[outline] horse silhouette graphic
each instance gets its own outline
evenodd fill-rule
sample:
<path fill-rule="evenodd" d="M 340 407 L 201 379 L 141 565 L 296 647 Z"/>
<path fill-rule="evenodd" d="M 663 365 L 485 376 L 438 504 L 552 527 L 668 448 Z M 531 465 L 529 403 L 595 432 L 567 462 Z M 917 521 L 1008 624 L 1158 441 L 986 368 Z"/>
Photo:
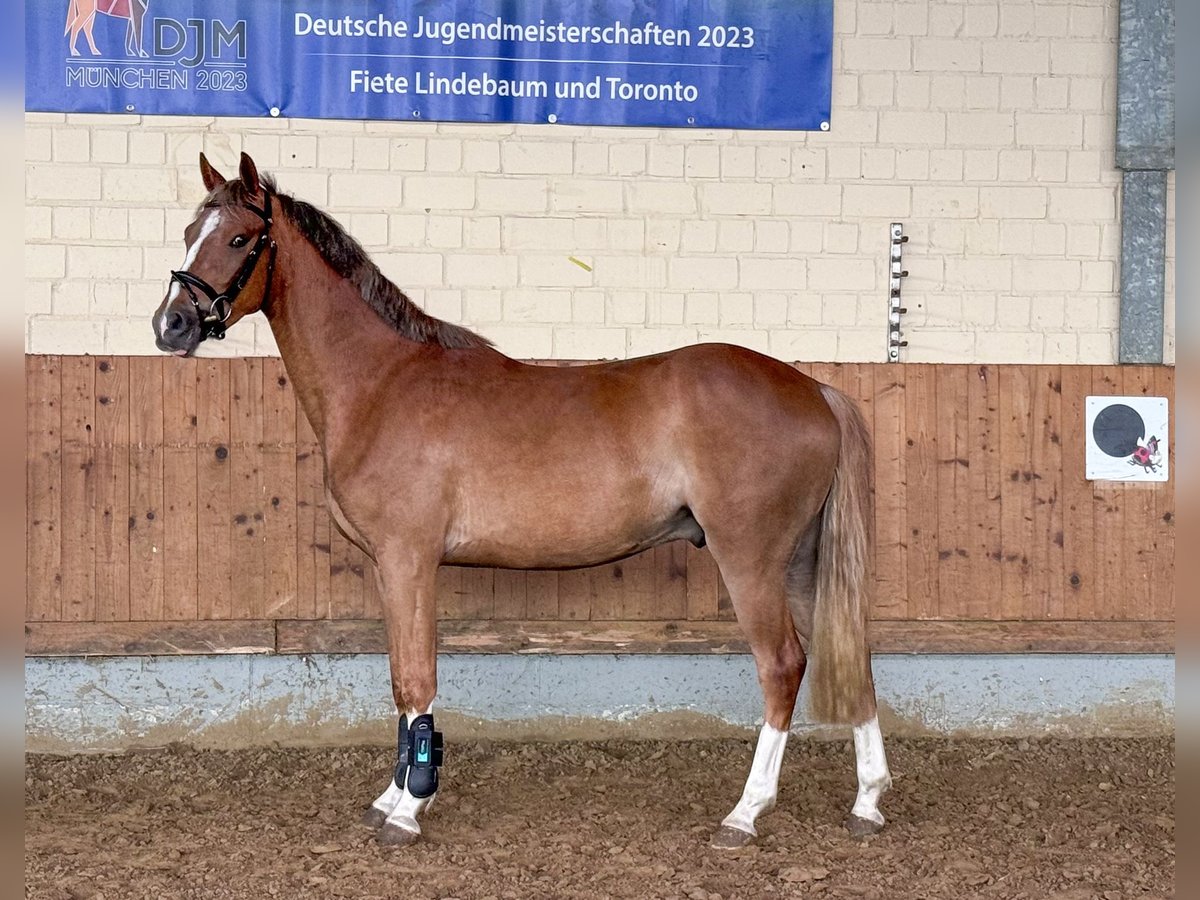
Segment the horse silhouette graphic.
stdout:
<path fill-rule="evenodd" d="M 69 0 L 64 36 L 70 34 L 69 48 L 71 56 L 80 56 L 76 44 L 80 31 L 85 36 L 92 54 L 97 56 L 101 55 L 92 35 L 96 14 L 100 13 L 127 21 L 125 51 L 128 56 L 148 57 L 142 46 L 142 26 L 149 0 Z"/>

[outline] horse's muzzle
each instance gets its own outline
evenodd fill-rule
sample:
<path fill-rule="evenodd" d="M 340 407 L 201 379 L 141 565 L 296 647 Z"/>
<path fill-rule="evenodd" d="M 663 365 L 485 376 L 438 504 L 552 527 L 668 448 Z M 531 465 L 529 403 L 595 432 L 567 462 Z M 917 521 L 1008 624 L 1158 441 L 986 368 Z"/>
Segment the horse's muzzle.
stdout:
<path fill-rule="evenodd" d="M 200 343 L 201 331 L 199 317 L 190 309 L 182 305 L 178 308 L 166 310 L 155 318 L 153 322 L 157 347 L 162 351 L 181 356 L 190 355 Z"/>

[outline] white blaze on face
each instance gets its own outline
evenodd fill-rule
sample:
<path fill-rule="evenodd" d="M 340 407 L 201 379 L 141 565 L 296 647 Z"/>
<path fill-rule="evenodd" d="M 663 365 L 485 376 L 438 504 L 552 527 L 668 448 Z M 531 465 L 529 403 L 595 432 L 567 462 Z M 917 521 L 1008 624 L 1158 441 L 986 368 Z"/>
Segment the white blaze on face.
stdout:
<path fill-rule="evenodd" d="M 777 787 L 784 751 L 788 736 L 787 731 L 780 731 L 765 723 L 761 730 L 751 768 L 742 796 L 734 810 L 723 820 L 722 825 L 753 835 L 757 834 L 754 824 L 757 817 L 774 806 L 777 794 Z"/>
<path fill-rule="evenodd" d="M 851 814 L 882 825 L 885 819 L 878 808 L 878 801 L 892 783 L 877 717 L 873 717 L 870 721 L 853 728 L 853 738 L 855 747 L 859 788 Z"/>
<path fill-rule="evenodd" d="M 397 787 L 393 779 L 392 786 L 373 804 L 379 809 L 388 812 L 386 823 L 420 834 L 421 829 L 416 817 L 432 803 L 437 794 L 426 798 L 416 798 L 408 790 L 406 785 L 399 786 L 398 796 L 389 809 L 384 803 L 387 797 L 389 802 L 396 795 L 391 792 Z M 410 724 L 420 715 L 432 713 L 432 704 L 423 714 L 414 709 L 407 712 L 407 719 Z"/>
<path fill-rule="evenodd" d="M 191 265 L 195 262 L 201 247 L 205 241 L 216 229 L 220 222 L 221 210 L 212 210 L 203 222 L 199 233 L 195 241 L 188 250 L 179 271 L 189 271 Z M 179 281 L 172 280 L 168 295 L 168 303 L 163 309 L 159 324 L 159 334 L 165 334 L 168 308 L 176 299 L 181 289 Z"/>

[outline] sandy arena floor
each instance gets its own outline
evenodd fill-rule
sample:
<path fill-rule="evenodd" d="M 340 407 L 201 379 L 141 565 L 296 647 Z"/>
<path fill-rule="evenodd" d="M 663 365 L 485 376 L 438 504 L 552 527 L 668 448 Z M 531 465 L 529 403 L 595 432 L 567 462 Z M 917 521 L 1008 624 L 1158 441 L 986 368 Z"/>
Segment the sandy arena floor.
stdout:
<path fill-rule="evenodd" d="M 758 842 L 738 852 L 710 850 L 707 839 L 740 794 L 753 749 L 750 741 L 449 744 L 441 794 L 424 819 L 425 839 L 402 851 L 380 848 L 357 822 L 361 811 L 388 782 L 393 753 L 379 748 L 218 752 L 177 748 L 114 756 L 26 757 L 26 897 L 35 900 L 115 900 L 119 898 L 518 898 L 668 897 L 704 900 L 765 897 L 1084 898 L 1166 897 L 1174 895 L 1175 742 L 1168 739 L 1003 741 L 911 739 L 887 742 L 895 783 L 882 805 L 890 825 L 863 843 L 850 838 L 841 825 L 856 792 L 850 743 L 793 740 L 787 748 L 778 807 L 760 820 Z"/>

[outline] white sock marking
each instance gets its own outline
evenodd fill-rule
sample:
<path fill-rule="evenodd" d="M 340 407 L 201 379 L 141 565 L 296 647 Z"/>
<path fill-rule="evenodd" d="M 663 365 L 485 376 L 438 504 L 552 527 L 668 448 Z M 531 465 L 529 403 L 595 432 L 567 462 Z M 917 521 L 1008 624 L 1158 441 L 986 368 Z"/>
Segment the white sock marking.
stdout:
<path fill-rule="evenodd" d="M 722 824 L 753 835 L 757 834 L 754 824 L 757 817 L 774 806 L 777 794 L 778 779 L 788 734 L 765 723 L 760 732 L 752 765 L 742 796 L 734 810 L 723 820 Z"/>
<path fill-rule="evenodd" d="M 409 791 L 406 783 L 399 792 L 398 798 L 388 812 L 386 823 L 420 834 L 421 829 L 416 817 L 432 803 L 437 794 L 424 798 L 416 798 Z M 407 714 L 408 722 L 411 724 L 417 716 L 432 713 L 432 705 L 423 713 L 410 709 Z M 396 786 L 393 779 L 392 785 L 375 803 L 381 810 L 386 808 L 379 803 L 389 795 Z"/>
<path fill-rule="evenodd" d="M 853 729 L 859 787 L 852 814 L 859 817 L 883 825 L 884 818 L 878 807 L 879 798 L 892 785 L 877 716 Z"/>
<path fill-rule="evenodd" d="M 402 792 L 397 786 L 393 778 L 387 789 L 373 802 L 372 806 L 382 812 L 386 815 L 390 814 L 399 802 Z"/>

